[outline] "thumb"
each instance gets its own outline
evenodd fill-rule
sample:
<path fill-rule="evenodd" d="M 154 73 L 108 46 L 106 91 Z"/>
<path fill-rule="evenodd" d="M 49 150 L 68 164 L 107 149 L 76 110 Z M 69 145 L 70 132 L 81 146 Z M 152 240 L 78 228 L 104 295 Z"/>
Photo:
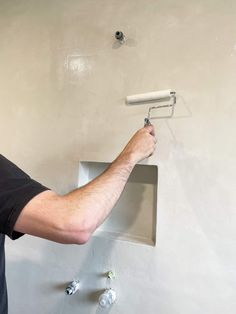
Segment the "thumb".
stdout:
<path fill-rule="evenodd" d="M 155 129 L 153 125 L 151 124 L 149 125 L 147 125 L 144 127 L 147 132 L 153 136 L 155 136 Z"/>

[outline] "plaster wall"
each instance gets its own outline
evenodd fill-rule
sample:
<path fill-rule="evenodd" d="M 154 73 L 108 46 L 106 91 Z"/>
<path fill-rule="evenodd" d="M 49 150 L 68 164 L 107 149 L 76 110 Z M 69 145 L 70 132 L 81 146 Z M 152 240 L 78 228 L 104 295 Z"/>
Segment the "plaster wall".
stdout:
<path fill-rule="evenodd" d="M 235 184 L 236 130 L 235 126 L 236 104 L 235 92 L 236 80 L 236 2 L 232 0 L 184 1 L 159 0 L 95 1 L 56 0 L 46 1 L 0 0 L 0 107 L 0 151 L 36 179 L 60 193 L 65 193 L 77 187 L 79 160 L 89 160 L 112 161 L 137 129 L 142 126 L 148 106 L 126 106 L 124 100 L 127 95 L 169 88 L 176 89 L 178 96 L 175 117 L 170 120 L 161 119 L 153 121 L 157 131 L 158 147 L 155 155 L 146 162 L 158 165 L 157 243 L 155 247 L 105 238 L 94 238 L 85 246 L 65 246 L 27 236 L 15 242 L 7 241 L 7 276 L 9 292 L 9 314 L 23 313 L 28 314 L 100 313 L 199 314 L 236 313 L 236 241 Z M 96 300 L 107 283 L 104 274 L 110 269 L 116 272 L 117 277 L 112 284 L 118 295 L 118 302 L 108 311 L 100 311 Z M 77 277 L 82 281 L 81 293 L 69 298 L 63 294 L 64 284 Z M 114 40 L 114 32 L 121 29 L 127 35 L 127 42 L 120 47 Z"/>

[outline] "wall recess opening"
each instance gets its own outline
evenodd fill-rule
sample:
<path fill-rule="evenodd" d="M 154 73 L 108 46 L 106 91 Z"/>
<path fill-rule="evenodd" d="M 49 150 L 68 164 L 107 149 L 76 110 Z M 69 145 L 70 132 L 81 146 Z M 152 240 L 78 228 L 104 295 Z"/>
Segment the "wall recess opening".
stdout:
<path fill-rule="evenodd" d="M 140 243 L 154 246 L 156 242 L 157 198 L 158 169 L 156 165 L 141 165 L 136 165 L 118 202 L 105 222 L 99 227 L 95 233 L 96 236 L 101 236 Z M 105 171 L 109 165 L 109 163 L 105 162 L 81 161 L 79 167 L 79 186 L 83 186 Z"/>

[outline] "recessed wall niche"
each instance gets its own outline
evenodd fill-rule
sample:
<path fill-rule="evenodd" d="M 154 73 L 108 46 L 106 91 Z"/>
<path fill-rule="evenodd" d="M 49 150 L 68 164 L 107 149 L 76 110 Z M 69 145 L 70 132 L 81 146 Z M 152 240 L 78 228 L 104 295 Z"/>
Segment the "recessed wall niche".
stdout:
<path fill-rule="evenodd" d="M 156 165 L 145 165 L 137 164 L 131 174 L 124 190 L 119 200 L 113 209 L 110 215 L 107 219 L 97 230 L 93 235 L 107 237 L 139 243 L 146 244 L 154 246 L 156 242 L 157 198 L 158 169 Z M 95 178 L 106 170 L 110 164 L 106 162 L 81 161 L 79 167 L 79 186 L 83 186 Z"/>

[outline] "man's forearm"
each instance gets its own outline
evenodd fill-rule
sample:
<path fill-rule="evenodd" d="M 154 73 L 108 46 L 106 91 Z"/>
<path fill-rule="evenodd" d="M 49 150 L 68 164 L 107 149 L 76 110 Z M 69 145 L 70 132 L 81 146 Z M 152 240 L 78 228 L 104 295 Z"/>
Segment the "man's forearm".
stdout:
<path fill-rule="evenodd" d="M 155 148 L 156 141 L 153 126 L 147 126 L 136 132 L 118 157 L 104 173 L 86 185 L 63 196 L 59 195 L 55 192 L 51 191 L 44 191 L 30 200 L 22 210 L 20 215 L 15 223 L 14 230 L 58 242 L 63 243 L 86 243 L 93 232 L 104 220 L 107 217 L 119 198 L 130 175 L 136 163 L 152 154 Z"/>
<path fill-rule="evenodd" d="M 63 198 L 69 209 L 71 219 L 69 224 L 74 231 L 72 229 L 71 232 L 76 238 L 77 227 L 79 226 L 83 228 L 85 233 L 87 232 L 87 236 L 90 236 L 93 232 L 106 218 L 109 214 L 119 198 L 130 175 L 135 164 L 131 159 L 121 154 L 108 168 L 105 172 L 86 185 L 71 192 L 63 196 Z"/>

